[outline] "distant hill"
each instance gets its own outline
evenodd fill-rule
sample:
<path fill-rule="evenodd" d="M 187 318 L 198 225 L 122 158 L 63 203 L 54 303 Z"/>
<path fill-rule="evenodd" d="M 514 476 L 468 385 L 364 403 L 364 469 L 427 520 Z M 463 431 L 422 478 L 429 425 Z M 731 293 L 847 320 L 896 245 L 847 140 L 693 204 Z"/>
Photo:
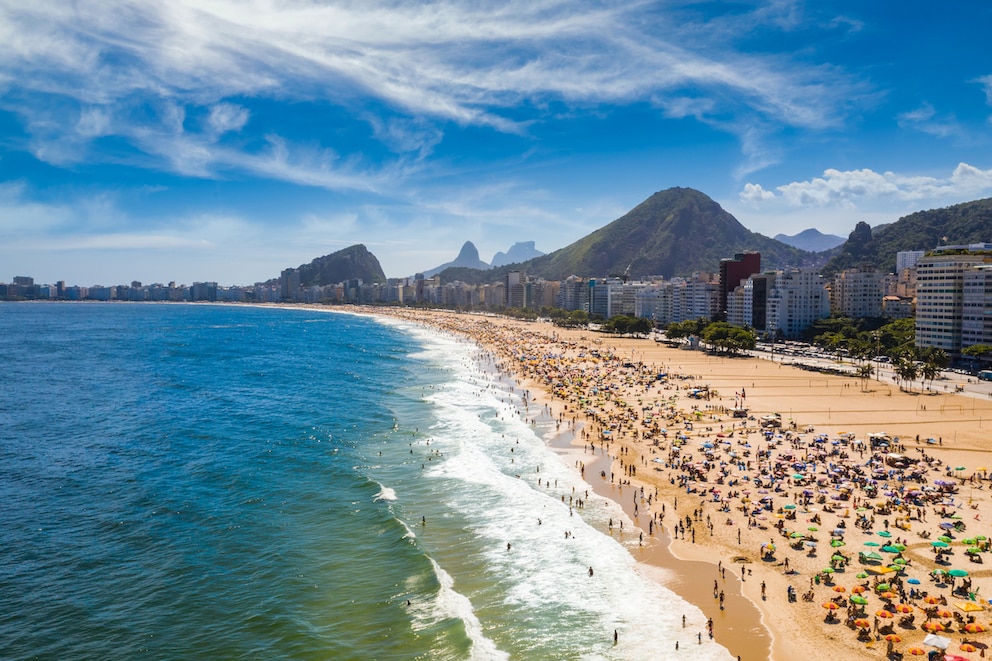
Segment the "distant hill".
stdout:
<path fill-rule="evenodd" d="M 386 283 L 386 277 L 377 258 L 362 244 L 357 244 L 337 252 L 314 259 L 310 263 L 297 267 L 300 274 L 300 284 L 304 287 L 334 284 L 353 279 L 360 279 L 365 282 Z"/>
<path fill-rule="evenodd" d="M 776 240 L 799 249 L 811 252 L 821 252 L 829 250 L 842 245 L 846 239 L 840 236 L 829 234 L 824 234 L 813 228 L 809 228 L 795 235 L 776 234 L 773 238 Z"/>
<path fill-rule="evenodd" d="M 480 259 L 478 250 L 471 241 L 466 241 L 463 245 L 456 259 L 452 261 L 422 272 L 425 277 L 429 278 L 438 273 L 450 268 L 457 267 L 482 270 L 489 270 L 492 266 Z"/>
<path fill-rule="evenodd" d="M 965 244 L 992 241 L 992 197 L 938 209 L 921 211 L 905 216 L 893 223 L 878 226 L 873 229 L 863 222 L 859 223 L 837 255 L 830 260 L 823 269 L 824 276 L 832 275 L 842 270 L 853 268 L 876 269 L 886 272 L 894 272 L 897 251 L 930 250 L 941 244 Z"/>
<path fill-rule="evenodd" d="M 494 256 L 491 262 L 491 267 L 498 267 L 510 264 L 520 263 L 545 254 L 536 249 L 534 241 L 514 243 L 506 253 L 501 252 L 497 252 Z"/>
<path fill-rule="evenodd" d="M 595 277 L 626 273 L 633 277 L 648 275 L 687 276 L 697 271 L 717 272 L 721 258 L 731 258 L 737 253 L 752 249 L 762 254 L 762 270 L 789 267 L 820 267 L 827 257 L 807 252 L 750 231 L 712 199 L 697 190 L 686 188 L 671 188 L 654 194 L 622 217 L 564 248 L 520 265 L 528 274 L 551 279 L 562 279 L 572 275 Z"/>

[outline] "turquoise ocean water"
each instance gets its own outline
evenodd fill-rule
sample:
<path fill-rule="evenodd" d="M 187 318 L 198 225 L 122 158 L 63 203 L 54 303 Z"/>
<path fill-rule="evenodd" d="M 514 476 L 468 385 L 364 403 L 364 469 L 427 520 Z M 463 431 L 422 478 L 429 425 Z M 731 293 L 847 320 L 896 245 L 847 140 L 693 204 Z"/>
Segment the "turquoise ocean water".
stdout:
<path fill-rule="evenodd" d="M 674 659 L 673 641 L 682 638 L 694 659 L 729 659 L 725 649 L 682 630 L 681 615 L 687 613 L 693 633 L 703 627 L 703 615 L 643 573 L 624 541 L 605 534 L 607 519 L 623 517 L 617 506 L 592 494 L 585 509 L 571 512 L 563 497 L 586 492 L 573 460 L 548 450 L 544 425 L 532 426 L 515 413 L 520 401 L 486 370 L 477 346 L 405 323 L 309 310 L 189 305 L 77 304 L 0 304 L 0 659 Z"/>

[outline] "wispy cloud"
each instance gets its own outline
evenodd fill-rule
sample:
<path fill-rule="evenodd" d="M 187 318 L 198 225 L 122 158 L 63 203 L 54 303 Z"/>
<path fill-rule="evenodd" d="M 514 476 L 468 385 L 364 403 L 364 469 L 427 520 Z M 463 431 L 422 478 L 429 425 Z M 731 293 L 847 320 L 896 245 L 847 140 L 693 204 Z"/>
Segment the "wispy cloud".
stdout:
<path fill-rule="evenodd" d="M 188 176 L 217 176 L 213 163 L 254 164 L 253 173 L 265 173 L 258 156 L 227 157 L 207 140 L 242 130 L 251 120 L 248 109 L 227 100 L 236 97 L 324 101 L 353 108 L 372 97 L 412 119 L 400 121 L 371 118 L 375 135 L 393 150 L 427 155 L 442 135 L 431 121 L 483 126 L 506 132 L 521 132 L 529 121 L 540 120 L 543 106 L 550 101 L 592 106 L 656 99 L 670 116 L 688 113 L 740 135 L 749 153 L 746 172 L 761 167 L 768 157 L 756 158 L 748 115 L 778 125 L 820 128 L 838 124 L 859 82 L 832 68 L 793 61 L 789 55 L 755 55 L 732 49 L 713 25 L 684 23 L 686 15 L 641 2 L 609 4 L 540 0 L 461 2 L 453 0 L 408 4 L 369 0 L 332 3 L 213 0 L 152 3 L 130 0 L 34 1 L 0 0 L 0 80 L 16 89 L 0 105 L 30 118 L 40 106 L 59 109 L 31 127 L 37 157 L 59 165 L 84 158 L 87 141 L 102 135 L 121 135 L 154 158 L 149 162 Z M 790 30 L 801 19 L 796 2 L 760 3 L 740 24 Z M 349 176 L 329 177 L 324 163 L 311 175 L 269 162 L 270 169 L 306 184 L 351 186 Z M 185 112 L 208 108 L 208 119 L 201 135 L 193 140 Z M 155 148 L 156 133 L 183 137 L 171 154 Z M 687 88 L 699 97 L 690 110 L 685 103 Z M 159 108 L 143 117 L 135 108 Z"/>
<path fill-rule="evenodd" d="M 992 170 L 982 170 L 962 162 L 946 177 L 904 175 L 891 172 L 879 173 L 869 169 L 842 171 L 828 168 L 822 177 L 778 186 L 769 191 L 759 184 L 747 183 L 739 195 L 740 202 L 753 206 L 783 203 L 791 207 L 836 207 L 847 209 L 893 200 L 909 202 L 948 199 L 959 200 L 992 193 Z"/>
<path fill-rule="evenodd" d="M 898 123 L 900 127 L 913 129 L 940 138 L 963 137 L 964 130 L 954 116 L 949 114 L 939 115 L 930 103 L 925 103 L 915 110 L 900 114 L 897 118 Z"/>

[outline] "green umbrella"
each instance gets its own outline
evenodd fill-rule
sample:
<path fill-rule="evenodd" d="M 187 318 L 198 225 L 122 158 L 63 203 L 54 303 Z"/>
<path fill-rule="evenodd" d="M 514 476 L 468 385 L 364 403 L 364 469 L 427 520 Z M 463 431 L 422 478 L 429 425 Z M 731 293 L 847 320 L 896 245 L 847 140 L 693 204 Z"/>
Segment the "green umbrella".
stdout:
<path fill-rule="evenodd" d="M 949 576 L 958 577 L 965 577 L 969 575 L 968 571 L 961 569 L 952 569 L 947 572 Z"/>
<path fill-rule="evenodd" d="M 881 548 L 882 552 L 891 553 L 897 553 L 900 551 L 894 547 L 890 545 L 886 545 Z"/>
<path fill-rule="evenodd" d="M 805 536 L 801 532 L 797 532 L 792 532 L 789 536 L 792 538 L 801 538 Z"/>
<path fill-rule="evenodd" d="M 889 545 L 896 549 L 900 552 L 906 550 L 907 547 L 904 544 L 898 543 L 894 544 Z"/>
<path fill-rule="evenodd" d="M 804 476 L 801 474 L 796 473 L 792 475 L 792 477 L 793 479 L 800 480 L 804 479 Z"/>
<path fill-rule="evenodd" d="M 860 573 L 856 574 L 856 578 L 863 579 L 868 577 L 868 574 L 865 572 L 858 572 Z"/>
<path fill-rule="evenodd" d="M 957 468 L 956 466 L 954 470 L 959 471 L 965 470 L 965 467 L 963 466 L 958 466 Z"/>
<path fill-rule="evenodd" d="M 840 562 L 845 560 L 847 559 L 842 556 L 836 554 L 831 557 L 831 560 Z"/>
<path fill-rule="evenodd" d="M 962 543 L 973 545 L 975 544 L 975 539 L 976 538 L 973 537 L 969 538 L 965 538 Z"/>
<path fill-rule="evenodd" d="M 870 552 L 866 554 L 865 553 L 865 557 L 871 559 L 878 560 L 882 560 L 882 556 L 875 552 Z"/>
<path fill-rule="evenodd" d="M 893 559 L 893 564 L 896 565 L 903 565 L 907 563 L 907 559 L 900 557 Z"/>
<path fill-rule="evenodd" d="M 887 591 L 891 589 L 891 585 L 887 583 L 879 583 L 875 588 L 876 591 L 881 592 Z"/>
<path fill-rule="evenodd" d="M 880 546 L 880 544 L 876 542 L 872 541 L 869 541 L 864 543 L 865 546 L 876 547 Z"/>
<path fill-rule="evenodd" d="M 851 602 L 856 604 L 863 605 L 867 604 L 868 600 L 860 595 L 852 595 L 850 599 Z"/>
<path fill-rule="evenodd" d="M 950 543 L 953 541 L 951 537 L 945 535 L 943 536 L 938 537 L 938 540 L 946 543 Z"/>
<path fill-rule="evenodd" d="M 975 539 L 979 541 L 983 541 L 988 539 L 988 537 L 984 535 L 979 535 L 975 536 Z"/>
<path fill-rule="evenodd" d="M 818 528 L 815 526 L 810 526 L 809 528 L 808 526 L 808 531 L 812 531 L 814 532 L 818 531 Z"/>
<path fill-rule="evenodd" d="M 877 535 L 887 538 L 891 537 L 891 533 L 887 531 L 883 530 L 878 532 Z"/>
<path fill-rule="evenodd" d="M 834 569 L 830 567 L 827 567 L 820 571 L 823 573 L 829 574 L 834 573 Z"/>
<path fill-rule="evenodd" d="M 946 548 L 950 546 L 947 542 L 942 541 L 938 540 L 931 543 L 932 547 L 939 548 Z"/>
<path fill-rule="evenodd" d="M 835 539 L 830 542 L 831 547 L 837 548 L 840 547 L 845 546 L 845 542 L 843 540 Z"/>
<path fill-rule="evenodd" d="M 975 547 L 969 547 L 965 552 L 968 554 L 977 554 L 981 552 L 979 548 Z"/>

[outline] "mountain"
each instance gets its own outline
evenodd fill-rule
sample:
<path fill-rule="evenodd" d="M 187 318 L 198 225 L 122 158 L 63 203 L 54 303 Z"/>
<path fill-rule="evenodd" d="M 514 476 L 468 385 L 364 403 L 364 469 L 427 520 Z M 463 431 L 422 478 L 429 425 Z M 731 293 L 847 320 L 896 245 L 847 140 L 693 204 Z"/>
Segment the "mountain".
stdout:
<path fill-rule="evenodd" d="M 628 274 L 633 277 L 648 275 L 687 276 L 696 271 L 717 272 L 721 258 L 731 258 L 737 253 L 752 249 L 762 254 L 762 270 L 789 267 L 819 267 L 825 260 L 825 256 L 803 251 L 746 229 L 740 222 L 705 194 L 690 188 L 672 188 L 654 194 L 625 215 L 560 250 L 531 260 L 518 267 L 529 274 L 550 279 L 562 279 L 570 276 L 601 277 L 613 274 Z"/>
<path fill-rule="evenodd" d="M 921 211 L 905 216 L 895 222 L 871 228 L 864 222 L 859 223 L 837 255 L 832 258 L 823 269 L 824 276 L 829 276 L 846 269 L 859 268 L 889 272 L 895 271 L 896 253 L 900 251 L 921 250 L 930 250 L 941 244 L 957 245 L 992 241 L 992 197 L 938 209 Z"/>
<path fill-rule="evenodd" d="M 297 267 L 300 274 L 300 285 L 304 287 L 315 285 L 323 285 L 334 284 L 353 279 L 360 279 L 366 282 L 386 283 L 386 278 L 378 259 L 361 244 L 357 244 L 337 252 L 314 259 L 310 263 Z"/>
<path fill-rule="evenodd" d="M 429 278 L 438 273 L 443 271 L 448 268 L 457 267 L 482 270 L 489 270 L 492 266 L 480 259 L 478 250 L 471 241 L 466 241 L 462 247 L 456 259 L 452 261 L 422 272 L 425 278 Z"/>
<path fill-rule="evenodd" d="M 776 240 L 799 249 L 811 252 L 820 252 L 830 250 L 841 245 L 846 241 L 843 237 L 830 234 L 823 234 L 813 227 L 791 236 L 779 233 L 773 237 Z"/>
<path fill-rule="evenodd" d="M 544 253 L 536 249 L 534 241 L 514 243 L 506 253 L 501 252 L 497 252 L 494 256 L 491 262 L 491 267 L 498 267 L 510 264 L 520 263 L 543 255 Z"/>

